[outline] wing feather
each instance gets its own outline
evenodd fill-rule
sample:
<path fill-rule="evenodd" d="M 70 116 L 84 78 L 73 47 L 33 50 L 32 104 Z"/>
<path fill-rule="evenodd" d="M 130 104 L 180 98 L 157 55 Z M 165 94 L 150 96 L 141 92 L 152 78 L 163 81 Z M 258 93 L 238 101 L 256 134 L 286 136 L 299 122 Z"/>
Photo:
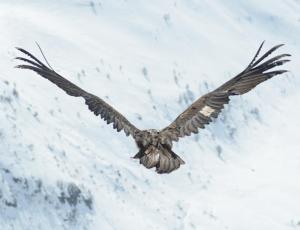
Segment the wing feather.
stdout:
<path fill-rule="evenodd" d="M 83 97 L 90 111 L 92 111 L 96 116 L 100 115 L 101 118 L 105 120 L 108 124 L 113 123 L 113 128 L 119 132 L 123 129 L 127 136 L 130 135 L 135 138 L 135 133 L 139 130 L 132 124 L 120 113 L 102 99 L 96 96 L 85 91 L 63 77 L 53 70 L 49 68 L 39 60 L 33 55 L 27 51 L 21 48 L 16 48 L 20 51 L 29 57 L 30 59 L 22 57 L 15 58 L 19 60 L 28 63 L 16 66 L 18 68 L 31 70 L 50 81 L 66 92 L 69 95 L 76 97 Z"/>
<path fill-rule="evenodd" d="M 273 47 L 259 58 L 258 57 L 264 43 L 263 41 L 250 63 L 243 71 L 233 78 L 225 83 L 215 90 L 199 98 L 182 113 L 167 127 L 161 130 L 161 136 L 165 136 L 165 142 L 176 141 L 181 137 L 189 136 L 193 133 L 198 133 L 198 128 L 203 128 L 212 121 L 212 118 L 217 118 L 224 107 L 224 105 L 229 103 L 230 96 L 237 95 L 241 95 L 248 92 L 259 84 L 277 75 L 287 72 L 286 70 L 282 70 L 268 71 L 277 66 L 280 66 L 289 61 L 288 59 L 281 59 L 292 55 L 288 54 L 281 54 L 267 60 L 265 59 L 284 44 L 281 44 Z"/>

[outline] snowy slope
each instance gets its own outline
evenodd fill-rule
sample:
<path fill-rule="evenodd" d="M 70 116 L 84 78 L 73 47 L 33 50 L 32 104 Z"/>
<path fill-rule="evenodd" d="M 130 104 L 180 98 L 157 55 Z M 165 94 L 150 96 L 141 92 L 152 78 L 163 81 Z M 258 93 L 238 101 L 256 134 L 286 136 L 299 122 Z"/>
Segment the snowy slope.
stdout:
<path fill-rule="evenodd" d="M 204 1 L 188 0 L 158 1 L 119 0 L 83 1 L 57 1 L 12 0 L 0 2 L 0 164 L 0 230 L 49 229 L 209 229 L 254 230 L 265 229 L 300 229 L 300 133 L 300 91 L 299 68 L 300 56 L 300 2 L 296 0 L 270 1 Z M 292 61 L 284 67 L 291 72 L 268 81 L 246 95 L 233 98 L 219 119 L 195 136 L 183 139 L 174 145 L 174 150 L 186 161 L 186 165 L 168 175 L 160 175 L 139 165 L 132 157 L 138 151 L 133 140 L 114 130 L 88 110 L 81 99 L 70 97 L 51 83 L 31 72 L 12 68 L 19 62 L 13 59 L 18 53 L 14 46 L 26 48 L 41 58 L 34 41 L 39 42 L 53 68 L 83 88 L 107 100 L 139 128 L 164 128 L 192 101 L 235 75 L 246 66 L 262 40 L 266 40 L 265 50 L 279 43 L 286 43 L 278 52 L 287 52 L 293 54 Z"/>

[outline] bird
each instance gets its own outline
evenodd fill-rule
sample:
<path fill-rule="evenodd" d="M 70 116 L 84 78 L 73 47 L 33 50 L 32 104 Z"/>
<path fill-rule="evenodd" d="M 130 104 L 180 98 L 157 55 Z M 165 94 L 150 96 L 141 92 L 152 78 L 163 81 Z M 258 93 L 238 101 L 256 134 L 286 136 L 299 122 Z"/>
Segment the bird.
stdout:
<path fill-rule="evenodd" d="M 275 67 L 280 66 L 289 61 L 290 54 L 285 53 L 269 58 L 270 55 L 284 44 L 280 44 L 273 47 L 262 55 L 260 55 L 264 42 L 262 42 L 251 61 L 244 70 L 214 90 L 205 94 L 197 99 L 170 124 L 161 130 L 151 129 L 140 130 L 112 106 L 99 97 L 92 94 L 84 90 L 56 72 L 49 64 L 41 49 L 40 50 L 44 58 L 47 65 L 34 56 L 34 55 L 22 48 L 15 48 L 23 54 L 15 58 L 23 62 L 15 67 L 17 68 L 30 70 L 53 83 L 64 91 L 69 95 L 75 97 L 82 97 L 91 112 L 105 120 L 107 124 L 112 124 L 114 129 L 118 132 L 123 130 L 126 136 L 131 136 L 134 140 L 138 148 L 138 152 L 132 158 L 138 159 L 140 164 L 149 169 L 154 168 L 156 172 L 160 174 L 173 172 L 186 162 L 172 150 L 173 142 L 178 142 L 180 138 L 188 136 L 198 133 L 200 129 L 204 129 L 207 125 L 217 118 L 225 105 L 229 103 L 231 96 L 242 95 L 248 92 L 261 83 L 276 76 L 287 72 L 287 70 L 273 69 Z"/>

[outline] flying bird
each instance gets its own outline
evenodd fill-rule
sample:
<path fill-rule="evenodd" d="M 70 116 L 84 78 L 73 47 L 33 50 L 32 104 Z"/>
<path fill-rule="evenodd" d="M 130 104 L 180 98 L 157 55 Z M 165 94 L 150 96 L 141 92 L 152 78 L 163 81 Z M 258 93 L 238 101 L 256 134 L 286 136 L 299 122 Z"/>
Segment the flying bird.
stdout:
<path fill-rule="evenodd" d="M 117 132 L 124 131 L 127 136 L 132 136 L 136 143 L 139 151 L 133 158 L 139 159 L 139 162 L 147 168 L 151 168 L 155 167 L 157 173 L 169 173 L 179 168 L 184 162 L 177 154 L 172 151 L 172 143 L 179 141 L 181 137 L 189 136 L 193 133 L 198 133 L 199 129 L 204 129 L 213 119 L 218 117 L 225 104 L 228 104 L 231 96 L 244 94 L 251 90 L 259 84 L 275 76 L 288 72 L 285 70 L 271 70 L 275 67 L 280 66 L 289 61 L 291 61 L 286 58 L 292 55 L 288 54 L 282 54 L 269 58 L 267 57 L 284 44 L 280 44 L 275 46 L 259 57 L 260 52 L 264 43 L 264 41 L 260 46 L 255 55 L 247 67 L 240 73 L 216 89 L 202 96 L 195 101 L 168 126 L 160 130 L 151 129 L 141 130 L 136 127 L 119 112 L 114 108 L 102 99 L 82 89 L 65 78 L 53 70 L 45 57 L 46 65 L 29 52 L 21 48 L 16 48 L 27 56 L 15 58 L 26 63 L 15 66 L 18 68 L 31 70 L 52 82 L 71 96 L 84 98 L 85 102 L 90 110 L 97 116 L 100 115 L 108 124 L 112 123 Z"/>

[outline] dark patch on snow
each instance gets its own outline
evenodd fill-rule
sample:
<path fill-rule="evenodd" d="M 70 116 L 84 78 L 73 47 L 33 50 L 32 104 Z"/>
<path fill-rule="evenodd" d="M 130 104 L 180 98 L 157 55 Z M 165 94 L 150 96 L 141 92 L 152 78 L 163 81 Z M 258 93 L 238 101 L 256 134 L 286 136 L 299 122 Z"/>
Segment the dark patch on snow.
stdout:
<path fill-rule="evenodd" d="M 26 177 L 15 175 L 5 166 L 0 161 L 0 218 L 14 218 L 15 212 L 46 212 L 47 215 L 52 215 L 53 218 L 57 219 L 61 219 L 69 224 L 73 224 L 85 221 L 86 214 L 93 212 L 93 198 L 90 192 L 82 185 L 78 185 L 72 182 L 59 182 L 55 184 L 48 183 L 39 178 L 31 177 Z M 19 210 L 14 212 L 12 208 Z"/>
<path fill-rule="evenodd" d="M 260 110 L 256 107 L 250 110 L 250 113 L 257 121 L 261 122 L 261 117 L 259 111 Z"/>
<path fill-rule="evenodd" d="M 9 207 L 17 208 L 17 204 L 16 200 L 11 201 L 13 202 L 5 200 L 4 201 L 5 205 Z"/>
<path fill-rule="evenodd" d="M 66 185 L 59 183 L 58 187 L 60 187 L 61 191 L 59 196 L 58 197 L 59 201 L 63 204 L 67 203 L 69 205 L 74 207 L 82 203 L 86 205 L 91 211 L 92 209 L 92 204 L 93 204 L 91 195 L 84 195 L 81 190 L 76 184 L 72 183 L 70 183 Z"/>
<path fill-rule="evenodd" d="M 142 69 L 143 76 L 144 76 L 147 81 L 150 81 L 148 74 L 148 69 L 144 66 Z"/>

